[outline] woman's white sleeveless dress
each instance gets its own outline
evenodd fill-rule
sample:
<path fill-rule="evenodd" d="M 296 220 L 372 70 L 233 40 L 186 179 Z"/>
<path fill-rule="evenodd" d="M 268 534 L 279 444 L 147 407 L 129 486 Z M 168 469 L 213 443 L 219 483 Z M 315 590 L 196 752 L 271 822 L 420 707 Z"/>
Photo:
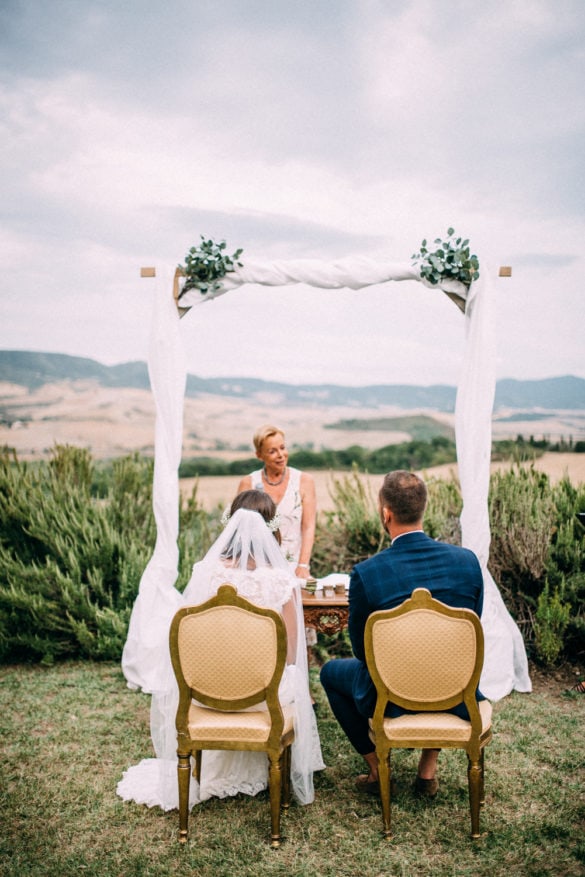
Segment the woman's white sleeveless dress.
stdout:
<path fill-rule="evenodd" d="M 285 557 L 290 562 L 296 564 L 299 558 L 301 546 L 302 503 L 300 485 L 301 471 L 292 467 L 288 467 L 289 477 L 286 491 L 282 499 L 277 505 L 277 509 L 280 516 L 280 530 L 282 541 L 281 547 Z M 261 469 L 251 473 L 251 485 L 253 489 L 264 490 L 264 486 Z"/>

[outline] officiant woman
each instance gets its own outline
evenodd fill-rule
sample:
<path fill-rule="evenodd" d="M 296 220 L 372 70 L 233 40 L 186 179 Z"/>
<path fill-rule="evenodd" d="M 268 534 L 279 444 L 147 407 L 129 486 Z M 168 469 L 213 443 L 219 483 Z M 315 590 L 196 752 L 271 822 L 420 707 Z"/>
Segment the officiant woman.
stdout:
<path fill-rule="evenodd" d="M 310 562 L 314 539 L 316 518 L 316 506 L 315 485 L 312 476 L 288 465 L 288 451 L 283 430 L 273 425 L 264 425 L 257 430 L 253 438 L 256 457 L 262 462 L 262 467 L 242 479 L 238 488 L 238 493 L 252 488 L 265 491 L 275 502 L 280 516 L 280 530 L 282 538 L 282 550 L 297 577 L 307 579 L 310 575 Z"/>

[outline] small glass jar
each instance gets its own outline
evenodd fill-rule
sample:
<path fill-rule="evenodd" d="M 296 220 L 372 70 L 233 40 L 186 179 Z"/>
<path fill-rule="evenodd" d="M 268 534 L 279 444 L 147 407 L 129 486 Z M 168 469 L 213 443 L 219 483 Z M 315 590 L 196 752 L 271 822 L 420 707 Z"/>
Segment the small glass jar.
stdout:
<path fill-rule="evenodd" d="M 303 586 L 304 590 L 305 590 L 311 594 L 314 594 L 316 590 L 317 582 L 316 578 L 308 577 L 304 582 Z"/>

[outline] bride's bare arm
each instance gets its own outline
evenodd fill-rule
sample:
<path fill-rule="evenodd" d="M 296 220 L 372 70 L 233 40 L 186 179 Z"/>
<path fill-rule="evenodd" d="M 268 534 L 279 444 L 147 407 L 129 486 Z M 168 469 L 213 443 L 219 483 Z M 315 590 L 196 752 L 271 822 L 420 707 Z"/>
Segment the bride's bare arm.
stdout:
<path fill-rule="evenodd" d="M 292 597 L 282 608 L 282 614 L 286 629 L 288 642 L 287 651 L 287 663 L 291 664 L 295 663 L 297 646 L 297 626 L 296 613 Z"/>

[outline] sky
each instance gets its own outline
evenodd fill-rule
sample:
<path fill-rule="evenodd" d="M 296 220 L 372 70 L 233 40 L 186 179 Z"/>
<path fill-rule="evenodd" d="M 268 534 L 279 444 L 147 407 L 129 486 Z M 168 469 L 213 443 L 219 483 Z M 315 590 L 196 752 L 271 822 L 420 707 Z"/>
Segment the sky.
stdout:
<path fill-rule="evenodd" d="M 409 262 L 424 238 L 443 237 L 450 226 L 467 239 L 487 271 L 511 264 L 513 277 L 497 280 L 494 294 L 498 341 L 497 378 L 537 379 L 570 374 L 585 378 L 585 2 L 576 0 L 165 0 L 3 0 L 0 12 L 0 260 L 0 348 L 65 353 L 113 364 L 146 359 L 150 317 L 157 281 L 139 278 L 141 266 L 156 266 L 159 276 L 175 267 L 202 235 L 227 242 L 228 253 L 241 247 L 251 260 L 313 258 L 327 261 L 357 255 Z M 180 322 L 189 372 L 203 376 L 249 376 L 291 383 L 384 384 L 458 384 L 464 345 L 464 318 L 442 292 L 408 281 L 353 291 L 294 286 L 270 288 L 248 285 L 193 310 Z"/>

